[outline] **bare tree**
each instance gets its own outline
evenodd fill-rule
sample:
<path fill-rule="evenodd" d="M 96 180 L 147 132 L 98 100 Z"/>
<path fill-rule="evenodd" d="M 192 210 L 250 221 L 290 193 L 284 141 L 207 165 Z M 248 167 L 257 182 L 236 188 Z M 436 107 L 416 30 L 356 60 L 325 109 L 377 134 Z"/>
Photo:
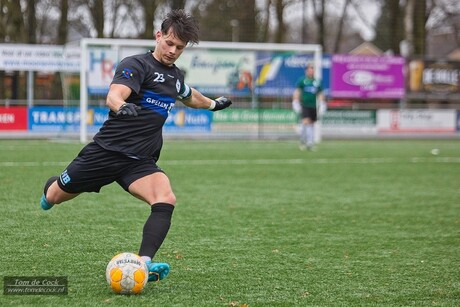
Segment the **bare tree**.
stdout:
<path fill-rule="evenodd" d="M 263 17 L 260 20 L 260 41 L 263 42 L 267 42 L 269 41 L 270 23 L 270 8 L 272 4 L 272 0 L 266 0 L 262 14 Z"/>
<path fill-rule="evenodd" d="M 317 43 L 321 45 L 324 49 L 325 45 L 325 0 L 312 0 L 314 14 L 314 18 L 317 24 L 318 28 L 317 39 Z"/>
<path fill-rule="evenodd" d="M 58 31 L 56 41 L 58 45 L 62 45 L 66 44 L 67 40 L 68 30 L 68 15 L 69 5 L 68 0 L 60 0 L 60 17 L 58 27 Z"/>
<path fill-rule="evenodd" d="M 256 26 L 256 22 L 255 17 L 257 14 L 254 0 L 246 1 L 245 4 L 244 9 L 240 9 L 236 10 L 234 18 L 240 22 L 243 26 L 238 25 L 239 29 L 238 33 L 239 41 L 244 42 L 254 42 L 256 39 L 256 33 L 257 31 Z M 247 31 L 243 29 L 248 29 Z"/>
<path fill-rule="evenodd" d="M 154 35 L 154 30 L 155 32 L 154 26 L 155 14 L 158 8 L 158 4 L 156 0 L 152 5 L 152 1 L 148 0 L 140 0 L 139 2 L 143 9 L 144 15 L 144 31 L 140 34 L 140 38 L 146 39 L 150 39 L 155 36 Z"/>
<path fill-rule="evenodd" d="M 414 54 L 420 55 L 424 55 L 426 52 L 426 25 L 428 17 L 426 6 L 426 1 L 414 1 L 414 12 L 417 12 L 413 16 L 413 50 Z"/>
<path fill-rule="evenodd" d="M 234 0 L 221 1 L 217 0 L 206 1 L 202 0 L 196 3 L 191 12 L 198 21 L 200 26 L 201 40 L 218 41 L 244 41 L 251 42 L 255 41 L 257 32 L 255 19 L 257 14 L 255 7 L 255 0 L 247 0 L 244 7 L 240 5 L 240 1 Z"/>
<path fill-rule="evenodd" d="M 181 9 L 185 8 L 185 6 L 187 2 L 187 0 L 168 0 L 169 3 L 168 3 L 172 11 L 173 10 L 177 9 Z"/>
<path fill-rule="evenodd" d="M 0 3 L 0 9 L 2 18 L 1 23 L 3 42 L 16 43 L 25 43 L 28 37 L 26 30 L 23 14 L 23 9 L 20 1 L 10 0 L 2 0 Z M 19 86 L 19 73 L 16 71 L 12 73 L 11 80 L 12 80 L 11 93 L 11 99 L 24 99 L 26 95 L 25 89 Z M 3 71 L 0 76 L 3 84 L 5 75 Z M 0 95 L 5 95 L 4 83 L 0 88 L 4 87 Z"/>
<path fill-rule="evenodd" d="M 373 42 L 378 47 L 383 50 L 390 50 L 398 55 L 400 53 L 399 49 L 400 41 L 404 38 L 403 23 L 404 16 L 403 7 L 400 7 L 400 0 L 383 0 L 382 5 L 381 14 L 376 24 L 376 35 Z"/>
<path fill-rule="evenodd" d="M 404 22 L 405 40 L 405 41 L 407 45 L 407 56 L 411 57 L 414 53 L 414 14 L 415 4 L 416 0 L 407 0 L 405 8 Z"/>
<path fill-rule="evenodd" d="M 287 28 L 284 19 L 284 11 L 288 3 L 288 1 L 284 0 L 273 0 L 275 8 L 277 23 L 277 28 L 275 32 L 275 42 L 278 43 L 283 43 L 284 41 L 286 30 Z"/>
<path fill-rule="evenodd" d="M 351 0 L 345 0 L 345 4 L 344 4 L 341 16 L 338 23 L 338 28 L 336 38 L 334 44 L 333 51 L 334 53 L 338 53 L 339 52 L 341 37 L 342 39 L 343 28 L 346 17 L 346 14 L 348 6 L 349 5 Z"/>
<path fill-rule="evenodd" d="M 103 38 L 104 36 L 104 23 L 105 25 L 104 18 L 105 17 L 104 10 L 104 0 L 88 0 L 87 3 L 89 10 L 90 13 L 92 17 L 93 25 L 95 29 L 97 34 L 97 38 Z"/>
<path fill-rule="evenodd" d="M 439 22 L 442 26 L 449 28 L 452 32 L 453 37 L 455 42 L 457 46 L 460 46 L 460 3 L 456 0 L 432 0 L 433 4 L 431 5 L 438 8 L 440 12 L 438 13 L 443 17 Z M 427 20 L 429 16 L 426 16 L 425 22 Z M 428 11 L 432 12 L 431 10 L 427 10 Z"/>
<path fill-rule="evenodd" d="M 65 45 L 67 41 L 68 29 L 68 13 L 69 5 L 68 0 L 60 0 L 59 6 L 60 10 L 60 14 L 57 33 L 56 42 L 59 45 Z M 54 98 L 63 98 L 63 91 L 61 77 L 61 72 L 55 72 L 53 80 L 53 92 Z"/>
<path fill-rule="evenodd" d="M 6 28 L 8 17 L 8 13 L 5 9 L 6 5 L 6 0 L 0 0 L 0 42 L 4 42 L 7 34 Z M 0 71 L 0 99 L 6 99 L 5 90 L 6 89 L 4 79 L 5 81 L 5 71 L 1 70 Z"/>
<path fill-rule="evenodd" d="M 23 16 L 23 12 L 20 1 L 7 0 L 5 4 L 7 15 L 5 27 L 6 29 L 6 37 L 10 42 L 15 43 L 24 43 L 26 35 L 25 34 L 25 24 Z"/>
<path fill-rule="evenodd" d="M 424 55 L 426 51 L 425 49 L 426 39 L 426 34 L 425 27 L 427 19 L 426 8 L 426 1 L 407 0 L 405 7 L 404 24 L 405 40 L 407 47 L 407 56 L 420 55 Z"/>
<path fill-rule="evenodd" d="M 36 19 L 36 13 L 35 0 L 27 0 L 27 18 L 28 38 L 28 43 L 30 44 L 34 44 L 37 42 L 36 33 L 37 24 Z"/>

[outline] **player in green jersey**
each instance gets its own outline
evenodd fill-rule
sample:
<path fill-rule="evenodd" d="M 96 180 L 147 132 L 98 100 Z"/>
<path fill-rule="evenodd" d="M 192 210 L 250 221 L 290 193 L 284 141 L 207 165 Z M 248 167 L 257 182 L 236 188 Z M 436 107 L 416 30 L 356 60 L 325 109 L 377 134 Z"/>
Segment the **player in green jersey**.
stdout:
<path fill-rule="evenodd" d="M 300 144 L 300 149 L 303 150 L 307 149 L 312 151 L 314 148 L 315 136 L 314 125 L 317 120 L 317 106 L 319 101 L 324 101 L 323 89 L 322 89 L 320 80 L 316 80 L 314 76 L 314 68 L 313 64 L 308 64 L 305 70 L 305 76 L 303 76 L 297 81 L 296 86 L 293 96 L 293 103 L 294 109 L 297 109 L 301 117 Z"/>

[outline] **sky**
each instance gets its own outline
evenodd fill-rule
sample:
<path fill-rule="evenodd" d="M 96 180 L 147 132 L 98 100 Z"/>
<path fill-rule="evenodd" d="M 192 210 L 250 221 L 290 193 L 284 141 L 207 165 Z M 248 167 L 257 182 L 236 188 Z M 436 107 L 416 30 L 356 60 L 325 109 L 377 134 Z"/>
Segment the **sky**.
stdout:
<path fill-rule="evenodd" d="M 376 21 L 380 14 L 380 6 L 374 2 L 376 0 L 360 0 L 361 15 L 366 18 L 368 24 L 372 25 L 371 29 L 361 19 L 355 9 L 350 5 L 347 12 L 348 16 L 352 18 L 354 25 L 358 29 L 365 40 L 372 40 L 375 35 L 374 29 L 372 29 Z M 302 0 L 298 0 L 297 4 L 293 4 L 286 8 L 285 16 L 290 19 L 301 18 L 302 10 Z M 327 12 L 334 10 L 338 12 L 337 14 L 341 14 L 345 0 L 329 0 L 327 3 Z M 313 10 L 309 0 L 306 0 L 307 6 L 306 10 L 307 14 L 307 18 L 311 18 L 311 14 Z M 266 0 L 258 0 L 258 5 L 263 6 Z"/>

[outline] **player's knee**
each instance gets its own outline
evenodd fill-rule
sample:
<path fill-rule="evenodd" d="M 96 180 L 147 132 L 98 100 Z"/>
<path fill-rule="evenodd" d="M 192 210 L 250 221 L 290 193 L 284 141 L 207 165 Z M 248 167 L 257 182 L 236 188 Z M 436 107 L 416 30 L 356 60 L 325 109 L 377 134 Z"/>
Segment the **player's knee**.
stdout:
<path fill-rule="evenodd" d="M 175 205 L 176 203 L 176 197 L 175 195 L 172 191 L 170 192 L 165 195 L 165 201 L 163 201 L 172 205 Z"/>
<path fill-rule="evenodd" d="M 144 197 L 144 200 L 150 204 L 159 203 L 167 203 L 173 205 L 177 204 L 176 203 L 176 197 L 172 191 L 163 191 L 162 193 L 153 195 L 150 195 L 150 197 Z"/>

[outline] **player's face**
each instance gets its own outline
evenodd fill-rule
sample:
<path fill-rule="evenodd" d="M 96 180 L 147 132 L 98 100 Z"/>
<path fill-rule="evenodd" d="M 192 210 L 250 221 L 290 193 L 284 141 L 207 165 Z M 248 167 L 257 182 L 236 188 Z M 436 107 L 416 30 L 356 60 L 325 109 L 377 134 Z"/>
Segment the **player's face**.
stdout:
<path fill-rule="evenodd" d="M 187 43 L 177 38 L 174 34 L 171 27 L 168 32 L 169 33 L 164 34 L 159 31 L 156 34 L 156 38 L 157 44 L 154 53 L 154 57 L 163 64 L 169 66 L 173 64 L 177 60 L 184 50 L 187 44 Z"/>

